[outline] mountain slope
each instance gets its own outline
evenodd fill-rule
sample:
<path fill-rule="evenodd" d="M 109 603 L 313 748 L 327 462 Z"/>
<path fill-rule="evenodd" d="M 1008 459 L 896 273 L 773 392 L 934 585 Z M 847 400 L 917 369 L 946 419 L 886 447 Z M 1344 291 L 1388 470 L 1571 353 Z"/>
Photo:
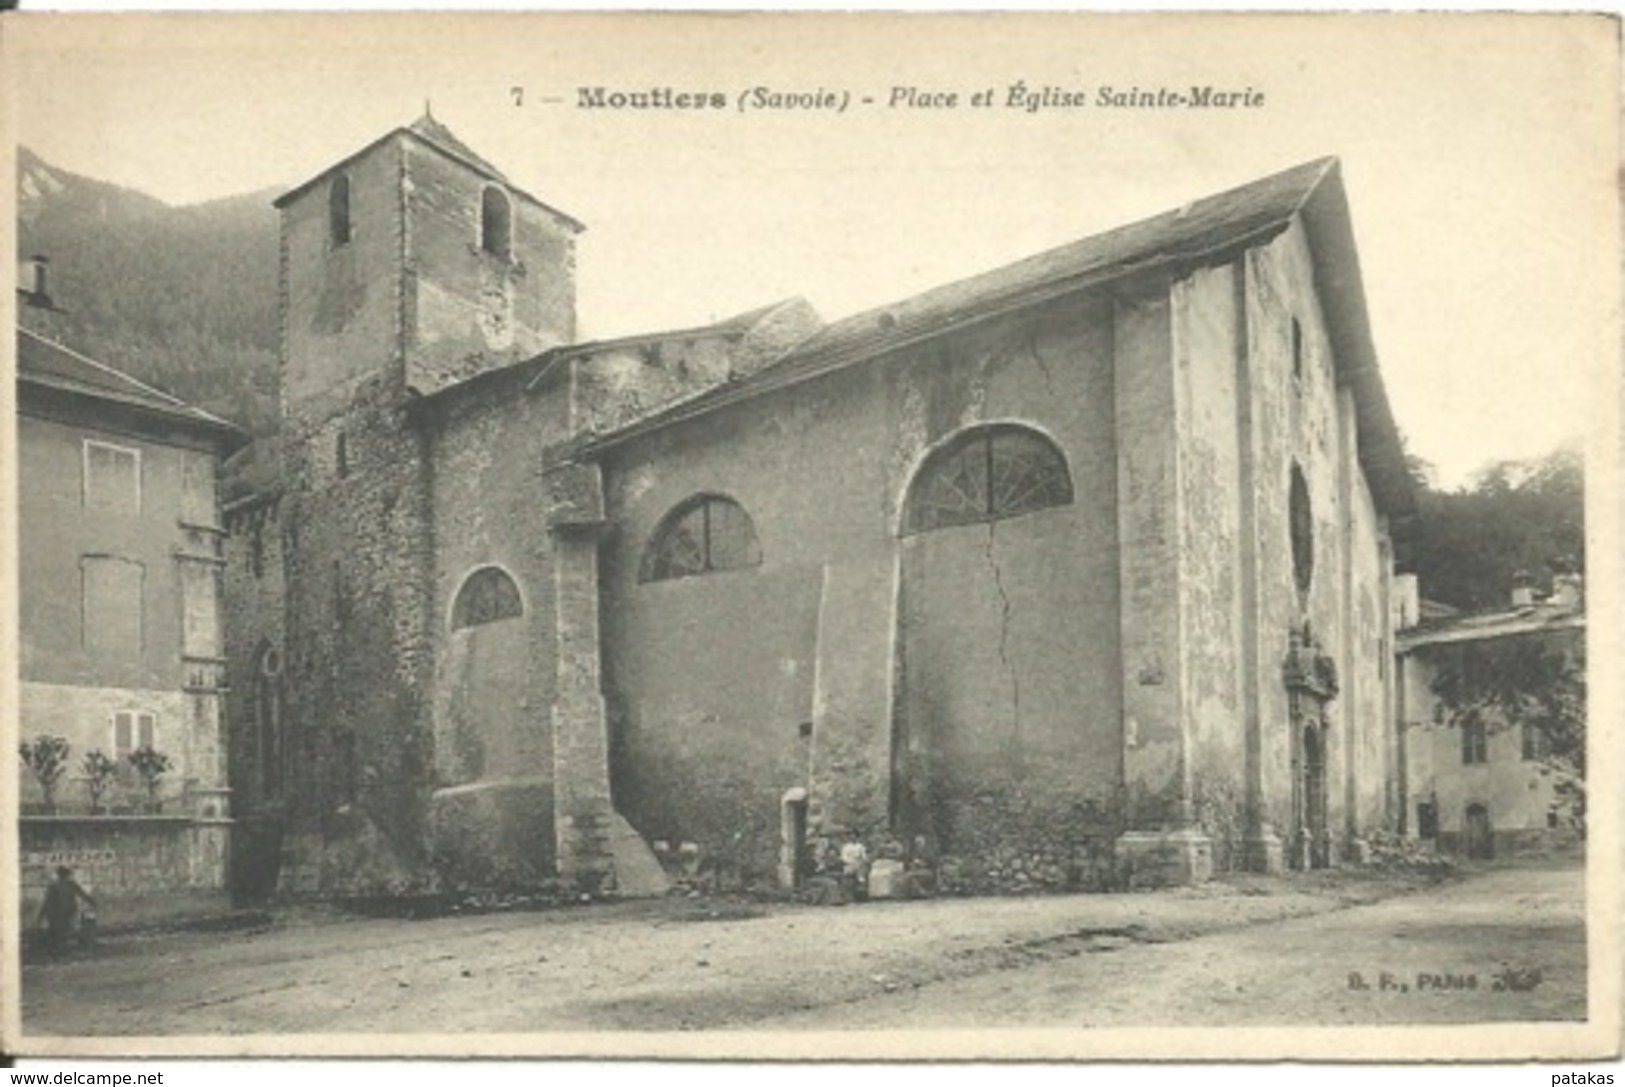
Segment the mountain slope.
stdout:
<path fill-rule="evenodd" d="M 50 259 L 49 294 L 60 312 L 46 315 L 24 309 L 20 319 L 38 331 L 263 435 L 276 427 L 277 303 L 277 220 L 269 191 L 175 208 L 144 194 L 55 168 L 24 147 L 18 153 L 19 258 L 41 253 Z"/>

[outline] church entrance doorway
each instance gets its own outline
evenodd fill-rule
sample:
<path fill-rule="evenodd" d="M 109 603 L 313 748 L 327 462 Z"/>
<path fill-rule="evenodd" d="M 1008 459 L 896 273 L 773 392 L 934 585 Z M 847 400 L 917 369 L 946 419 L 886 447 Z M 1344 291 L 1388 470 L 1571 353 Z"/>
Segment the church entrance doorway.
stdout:
<path fill-rule="evenodd" d="M 1299 822 L 1303 839 L 1304 868 L 1320 868 L 1328 866 L 1330 853 L 1327 807 L 1326 772 L 1324 724 L 1311 722 L 1304 727 L 1302 741 L 1302 810 Z"/>
<path fill-rule="evenodd" d="M 1425 841 L 1436 841 L 1438 837 L 1438 813 L 1437 804 L 1432 801 L 1420 801 L 1417 806 L 1418 837 Z"/>
<path fill-rule="evenodd" d="M 275 893 L 279 881 L 284 827 L 284 774 L 287 757 L 282 655 L 278 646 L 263 642 L 255 654 L 251 705 L 252 727 L 248 747 L 250 775 L 235 782 L 237 807 L 229 862 L 231 891 L 238 903 L 260 903 Z"/>
<path fill-rule="evenodd" d="M 796 787 L 786 791 L 781 799 L 780 812 L 780 845 L 778 874 L 780 885 L 787 889 L 794 889 L 803 885 L 806 879 L 813 871 L 815 861 L 808 838 L 808 796 L 806 788 Z"/>
<path fill-rule="evenodd" d="M 1329 705 L 1337 692 L 1336 667 L 1306 626 L 1292 632 L 1283 672 L 1288 694 L 1288 707 L 1292 730 L 1292 867 L 1300 869 L 1322 868 L 1331 865 L 1332 848 L 1327 781 L 1329 757 Z"/>

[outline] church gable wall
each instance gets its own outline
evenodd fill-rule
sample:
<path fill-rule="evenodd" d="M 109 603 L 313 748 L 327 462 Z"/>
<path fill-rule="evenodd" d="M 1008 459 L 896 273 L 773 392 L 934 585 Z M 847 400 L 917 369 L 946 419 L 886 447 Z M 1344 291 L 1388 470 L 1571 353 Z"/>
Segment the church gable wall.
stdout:
<path fill-rule="evenodd" d="M 1249 380 L 1250 474 L 1240 484 L 1252 497 L 1252 569 L 1257 603 L 1241 615 L 1243 637 L 1256 647 L 1252 663 L 1258 719 L 1257 780 L 1263 817 L 1285 838 L 1296 832 L 1293 808 L 1293 738 L 1282 668 L 1292 630 L 1307 622 L 1320 648 L 1336 665 L 1341 689 L 1328 708 L 1326 771 L 1331 829 L 1345 833 L 1354 795 L 1365 789 L 1381 789 L 1381 765 L 1359 768 L 1361 784 L 1355 781 L 1349 753 L 1359 722 L 1380 730 L 1385 712 L 1383 700 L 1361 702 L 1381 687 L 1378 660 L 1386 626 L 1377 525 L 1355 509 L 1365 486 L 1357 463 L 1352 402 L 1336 384 L 1332 351 L 1317 297 L 1306 236 L 1298 225 L 1269 244 L 1250 251 L 1245 259 L 1246 365 Z M 1297 584 L 1290 502 L 1294 466 L 1302 475 L 1308 496 L 1311 567 L 1305 592 Z M 1233 355 L 1214 355 L 1211 365 L 1233 365 Z M 1372 607 L 1361 613 L 1358 600 L 1369 593 Z"/>
<path fill-rule="evenodd" d="M 1227 264 L 1197 270 L 1170 285 L 1166 314 L 1151 300 L 1120 304 L 1118 396 L 1128 529 L 1133 533 L 1124 626 L 1131 648 L 1123 682 L 1130 687 L 1127 817 L 1145 830 L 1189 825 L 1203 832 L 1216 867 L 1270 866 L 1273 835 L 1292 842 L 1306 821 L 1303 722 L 1292 724 L 1283 667 L 1294 635 L 1308 631 L 1340 676 L 1341 688 L 1325 709 L 1325 833 L 1342 842 L 1386 820 L 1385 776 L 1390 755 L 1385 671 L 1388 557 L 1384 532 L 1359 466 L 1352 394 L 1338 388 L 1306 238 L 1297 225 Z M 1155 330 L 1166 322 L 1170 377 L 1130 356 L 1143 340 L 1155 362 Z M 1296 476 L 1305 496 L 1295 532 L 1291 497 Z"/>

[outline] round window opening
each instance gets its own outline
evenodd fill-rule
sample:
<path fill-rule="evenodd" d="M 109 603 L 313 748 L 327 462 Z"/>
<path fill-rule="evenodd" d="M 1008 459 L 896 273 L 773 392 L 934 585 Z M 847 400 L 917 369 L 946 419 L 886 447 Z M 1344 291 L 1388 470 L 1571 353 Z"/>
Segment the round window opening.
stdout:
<path fill-rule="evenodd" d="M 1292 470 L 1289 501 L 1289 514 L 1293 571 L 1296 584 L 1300 593 L 1307 593 L 1312 580 L 1314 556 L 1313 535 L 1313 520 L 1306 481 L 1300 468 L 1294 464 Z"/>

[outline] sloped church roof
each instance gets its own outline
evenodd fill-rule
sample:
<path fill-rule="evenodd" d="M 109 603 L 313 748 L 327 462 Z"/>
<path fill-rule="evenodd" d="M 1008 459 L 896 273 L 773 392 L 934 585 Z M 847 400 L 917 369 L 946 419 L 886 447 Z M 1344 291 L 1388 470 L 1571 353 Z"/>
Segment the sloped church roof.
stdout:
<path fill-rule="evenodd" d="M 1414 497 L 1392 412 L 1377 369 L 1358 260 L 1338 160 L 1329 156 L 1200 200 L 1173 211 L 1049 250 L 1006 266 L 849 317 L 825 327 L 746 380 L 716 387 L 588 443 L 581 452 L 590 456 L 648 432 L 847 367 L 1020 308 L 1141 275 L 1173 275 L 1224 262 L 1283 231 L 1300 215 L 1308 232 L 1316 286 L 1325 313 L 1339 380 L 1353 390 L 1360 431 L 1359 453 L 1379 507 L 1398 523 L 1414 514 Z"/>

